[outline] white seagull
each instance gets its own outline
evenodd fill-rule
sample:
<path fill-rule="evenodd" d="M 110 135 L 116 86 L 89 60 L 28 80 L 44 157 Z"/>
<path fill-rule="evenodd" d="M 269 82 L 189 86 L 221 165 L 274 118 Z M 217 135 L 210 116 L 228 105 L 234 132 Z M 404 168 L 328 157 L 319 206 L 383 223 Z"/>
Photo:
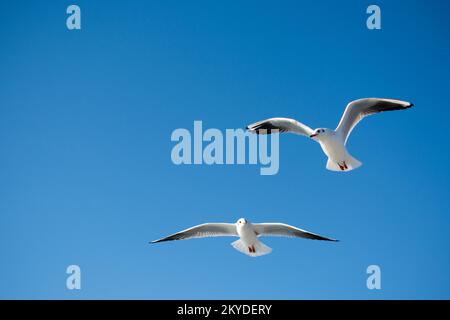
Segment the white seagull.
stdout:
<path fill-rule="evenodd" d="M 251 124 L 247 128 L 250 132 L 260 134 L 267 134 L 280 132 L 289 132 L 310 137 L 321 145 L 322 149 L 328 158 L 326 169 L 334 171 L 350 171 L 359 167 L 362 163 L 350 155 L 346 147 L 346 143 L 351 132 L 358 122 L 366 116 L 381 112 L 408 109 L 414 105 L 409 102 L 391 99 L 371 98 L 365 98 L 350 102 L 347 106 L 337 127 L 335 130 L 324 128 L 313 129 L 293 119 L 285 118 L 272 118 Z"/>
<path fill-rule="evenodd" d="M 239 237 L 240 239 L 235 241 L 231 244 L 235 249 L 249 256 L 255 257 L 271 253 L 272 249 L 257 239 L 261 236 L 277 236 L 305 238 L 314 240 L 339 241 L 328 238 L 282 223 L 257 223 L 253 224 L 241 217 L 236 223 L 207 223 L 195 226 L 158 240 L 149 243 L 156 243 L 166 241 L 209 237 L 228 236 Z"/>

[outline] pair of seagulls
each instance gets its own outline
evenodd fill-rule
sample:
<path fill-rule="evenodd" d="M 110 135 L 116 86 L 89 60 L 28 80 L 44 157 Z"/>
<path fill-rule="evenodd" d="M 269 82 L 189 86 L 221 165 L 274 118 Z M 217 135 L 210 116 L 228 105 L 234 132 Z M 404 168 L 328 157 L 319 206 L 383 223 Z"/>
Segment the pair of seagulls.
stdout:
<path fill-rule="evenodd" d="M 401 110 L 411 108 L 414 104 L 404 101 L 391 99 L 371 98 L 366 98 L 353 101 L 348 104 L 336 129 L 318 128 L 314 130 L 307 126 L 293 119 L 285 118 L 272 118 L 251 124 L 247 128 L 250 132 L 258 134 L 267 134 L 288 132 L 309 137 L 319 143 L 323 151 L 328 158 L 326 169 L 334 171 L 350 171 L 361 166 L 361 162 L 350 155 L 346 147 L 347 140 L 354 127 L 366 116 L 386 111 Z M 262 236 L 278 236 L 303 238 L 315 240 L 339 241 L 325 237 L 282 223 L 252 223 L 242 217 L 235 223 L 207 223 L 195 226 L 158 240 L 150 242 L 155 243 L 167 241 L 209 237 L 228 236 L 240 237 L 231 244 L 236 250 L 253 257 L 264 255 L 269 253 L 273 250 L 261 242 L 258 238 Z"/>

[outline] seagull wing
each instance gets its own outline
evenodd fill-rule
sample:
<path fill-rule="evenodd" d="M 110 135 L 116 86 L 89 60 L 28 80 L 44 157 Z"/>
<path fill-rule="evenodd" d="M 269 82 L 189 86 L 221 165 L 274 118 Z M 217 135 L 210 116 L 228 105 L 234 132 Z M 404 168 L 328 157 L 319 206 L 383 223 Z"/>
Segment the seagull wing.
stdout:
<path fill-rule="evenodd" d="M 346 142 L 353 128 L 366 116 L 381 112 L 407 109 L 413 106 L 413 104 L 409 102 L 399 100 L 375 98 L 365 98 L 350 102 L 347 106 L 337 127 L 336 130 Z"/>
<path fill-rule="evenodd" d="M 254 229 L 258 236 L 275 236 L 290 237 L 294 237 L 305 238 L 314 240 L 337 241 L 337 240 L 324 237 L 301 229 L 297 228 L 293 226 L 281 223 L 261 223 L 257 224 L 253 224 Z"/>
<path fill-rule="evenodd" d="M 182 240 L 194 238 L 212 237 L 225 236 L 238 236 L 235 224 L 225 223 L 207 223 L 198 225 L 176 233 L 172 235 L 150 242 L 155 243 L 166 241 L 177 240 Z"/>
<path fill-rule="evenodd" d="M 248 125 L 246 129 L 253 133 L 262 134 L 271 134 L 273 131 L 282 133 L 283 132 L 289 132 L 301 135 L 310 136 L 314 131 L 309 127 L 293 119 L 285 118 L 272 118 L 264 120 Z"/>

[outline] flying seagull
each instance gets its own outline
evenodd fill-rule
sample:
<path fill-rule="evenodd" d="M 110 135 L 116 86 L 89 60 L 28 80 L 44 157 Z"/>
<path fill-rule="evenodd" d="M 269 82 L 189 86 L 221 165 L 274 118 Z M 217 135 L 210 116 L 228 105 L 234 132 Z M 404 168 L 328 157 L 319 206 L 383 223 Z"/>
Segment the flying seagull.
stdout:
<path fill-rule="evenodd" d="M 366 116 L 381 112 L 407 109 L 413 107 L 412 103 L 404 101 L 390 99 L 372 98 L 366 98 L 349 102 L 336 129 L 318 128 L 314 130 L 307 126 L 293 119 L 285 118 L 272 118 L 251 124 L 247 128 L 250 132 L 260 134 L 267 134 L 279 132 L 289 132 L 310 137 L 321 145 L 322 149 L 328 158 L 326 169 L 334 171 L 350 171 L 359 167 L 363 164 L 351 156 L 347 150 L 346 145 L 349 136 L 354 127 Z"/>
<path fill-rule="evenodd" d="M 239 239 L 230 244 L 237 250 L 252 257 L 262 256 L 269 253 L 273 250 L 257 239 L 261 236 L 277 236 L 305 238 L 314 240 L 339 241 L 328 238 L 282 223 L 257 223 L 253 224 L 241 217 L 236 223 L 206 223 L 195 226 L 158 240 L 152 241 L 149 243 L 155 243 L 174 240 L 182 240 L 196 238 L 227 236 L 239 237 Z"/>

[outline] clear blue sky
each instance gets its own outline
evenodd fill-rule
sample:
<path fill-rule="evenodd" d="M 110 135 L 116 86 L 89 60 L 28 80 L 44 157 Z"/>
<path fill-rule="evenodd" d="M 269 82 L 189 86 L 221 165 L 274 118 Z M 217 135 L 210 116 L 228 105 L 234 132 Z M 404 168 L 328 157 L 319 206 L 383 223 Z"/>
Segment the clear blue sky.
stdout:
<path fill-rule="evenodd" d="M 16 1 L 0 3 L 0 298 L 338 298 L 376 299 L 383 298 L 450 298 L 449 126 L 450 26 L 448 1 L 375 1 L 382 9 L 382 31 L 370 31 L 365 27 L 366 9 L 371 2 L 363 1 L 255 1 L 75 1 L 82 9 L 82 31 L 68 31 L 65 24 L 68 1 Z M 252 122 L 272 116 L 294 117 L 310 125 L 334 128 L 346 104 L 353 99 L 375 96 L 397 98 L 414 102 L 416 107 L 406 111 L 381 114 L 366 119 L 354 130 L 349 143 L 350 152 L 365 165 L 349 174 L 338 174 L 325 170 L 326 159 L 317 143 L 291 135 L 280 136 L 280 172 L 274 176 L 259 176 L 259 166 L 175 166 L 170 160 L 172 130 L 192 127 L 194 120 L 202 120 L 205 128 L 241 128 Z M 270 255 L 253 260 L 230 247 L 231 238 L 202 239 L 149 245 L 148 241 L 205 221 L 232 222 L 243 216 L 254 222 L 281 221 L 341 240 L 338 244 L 297 239 L 267 238 L 263 241 L 275 249 Z M 82 271 L 82 291 L 68 291 L 65 286 L 67 265 L 78 264 Z M 376 264 L 382 268 L 382 291 L 371 291 L 366 288 L 366 266 Z"/>

